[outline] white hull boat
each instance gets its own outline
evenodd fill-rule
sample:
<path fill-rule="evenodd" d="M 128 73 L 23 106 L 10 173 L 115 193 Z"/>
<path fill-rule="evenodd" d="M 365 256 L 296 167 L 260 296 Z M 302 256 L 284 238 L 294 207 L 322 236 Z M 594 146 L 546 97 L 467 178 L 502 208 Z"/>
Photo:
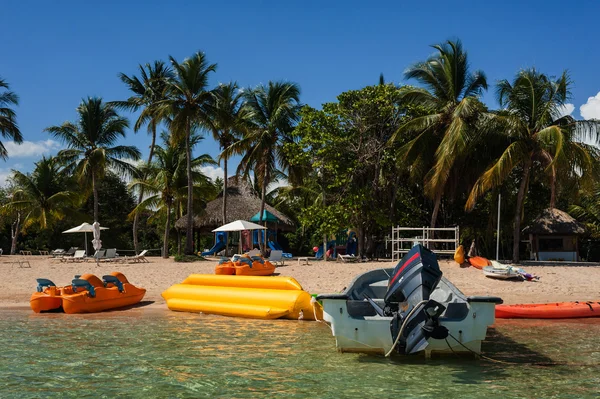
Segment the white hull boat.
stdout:
<path fill-rule="evenodd" d="M 498 279 L 522 279 L 521 274 L 519 274 L 517 270 L 509 266 L 500 267 L 492 266 L 487 266 L 482 269 L 483 274 L 487 277 Z"/>
<path fill-rule="evenodd" d="M 324 294 L 317 297 L 323 304 L 324 320 L 330 324 L 339 351 L 385 354 L 397 353 L 406 354 L 421 352 L 428 356 L 436 352 L 464 352 L 480 354 L 481 342 L 485 339 L 488 326 L 495 322 L 495 305 L 503 301 L 498 297 L 467 297 L 443 276 L 434 254 L 418 244 L 394 268 L 373 270 L 357 276 L 343 294 Z"/>

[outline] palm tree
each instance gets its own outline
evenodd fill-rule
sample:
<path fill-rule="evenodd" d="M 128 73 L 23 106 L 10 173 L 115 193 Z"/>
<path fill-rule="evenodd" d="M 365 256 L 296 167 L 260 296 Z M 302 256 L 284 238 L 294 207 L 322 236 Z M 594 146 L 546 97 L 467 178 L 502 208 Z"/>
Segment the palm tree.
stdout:
<path fill-rule="evenodd" d="M 171 69 L 167 67 L 163 61 L 155 61 L 153 65 L 149 64 L 138 66 L 140 77 L 134 76 L 129 76 L 123 73 L 118 74 L 121 80 L 134 95 L 123 101 L 114 101 L 109 103 L 117 108 L 132 111 L 142 110 L 134 126 L 134 132 L 137 132 L 143 125 L 147 124 L 149 132 L 152 138 L 147 164 L 152 162 L 155 147 L 157 126 L 162 120 L 163 116 L 157 110 L 159 104 L 167 98 L 169 81 L 173 78 L 173 73 Z M 134 248 L 137 253 L 139 249 L 137 230 L 139 218 L 139 213 L 135 213 L 133 224 L 133 236 Z M 144 194 L 143 185 L 139 186 L 138 205 L 142 200 Z M 146 176 L 144 174 L 141 179 L 144 180 Z"/>
<path fill-rule="evenodd" d="M 561 116 L 561 111 L 570 96 L 569 87 L 571 83 L 566 72 L 556 79 L 551 78 L 533 69 L 528 69 L 518 73 L 512 84 L 506 80 L 500 81 L 497 86 L 498 101 L 503 109 L 491 117 L 487 124 L 486 128 L 502 133 L 506 138 L 507 146 L 499 157 L 495 159 L 484 174 L 478 179 L 471 192 L 466 205 L 467 209 L 472 209 L 479 197 L 489 189 L 499 186 L 515 171 L 521 175 L 517 198 L 513 236 L 513 262 L 519 262 L 519 248 L 522 214 L 532 170 L 540 170 L 535 165 L 540 165 L 548 178 L 551 193 L 550 207 L 555 207 L 557 176 L 566 175 L 590 182 L 598 177 L 598 149 L 581 141 L 585 138 L 592 138 L 596 143 L 600 142 L 600 121 L 576 121 L 570 116 Z"/>
<path fill-rule="evenodd" d="M 22 143 L 23 138 L 16 121 L 16 113 L 9 107 L 18 105 L 18 96 L 10 90 L 9 84 L 0 77 L 0 134 L 5 138 L 10 138 L 16 143 Z M 0 141 L 0 158 L 7 159 L 8 155 L 7 151 L 3 144 Z"/>
<path fill-rule="evenodd" d="M 145 190 L 147 197 L 141 201 L 133 212 L 134 215 L 145 210 L 151 210 L 158 214 L 164 213 L 166 217 L 163 247 L 163 258 L 169 258 L 169 234 L 171 226 L 171 219 L 172 211 L 178 197 L 187 192 L 187 178 L 185 149 L 182 145 L 171 143 L 167 134 L 163 132 L 164 147 L 156 146 L 156 157 L 154 162 L 143 167 L 147 179 L 135 180 L 131 183 L 131 187 Z M 208 177 L 202 174 L 198 168 L 205 165 L 216 163 L 209 155 L 205 154 L 192 160 L 192 175 L 196 188 L 200 188 L 206 193 L 206 185 L 210 183 Z M 202 140 L 199 136 L 191 138 L 195 142 Z M 202 198 L 198 195 L 197 199 Z"/>
<path fill-rule="evenodd" d="M 127 119 L 118 115 L 112 106 L 103 103 L 101 98 L 92 97 L 82 101 L 77 110 L 80 119 L 75 123 L 66 122 L 59 126 L 48 127 L 46 131 L 64 142 L 69 148 L 58 152 L 57 157 L 64 163 L 67 170 L 73 173 L 81 184 L 92 189 L 94 200 L 94 221 L 98 221 L 98 194 L 97 187 L 98 183 L 105 175 L 109 168 L 119 173 L 133 175 L 137 169 L 131 164 L 121 158 L 127 158 L 134 161 L 139 160 L 141 155 L 139 150 L 133 146 L 114 145 L 119 137 L 125 137 L 125 131 L 129 125 Z"/>
<path fill-rule="evenodd" d="M 581 222 L 585 224 L 587 231 L 594 240 L 600 238 L 600 186 L 596 185 L 592 190 L 587 190 L 581 193 L 579 204 L 574 204 L 569 207 L 569 213 Z"/>
<path fill-rule="evenodd" d="M 193 254 L 193 186 L 191 137 L 194 127 L 206 124 L 208 120 L 206 107 L 212 96 L 208 89 L 208 80 L 210 73 L 216 71 L 216 64 L 209 64 L 204 54 L 197 51 L 192 57 L 184 60 L 180 65 L 173 57 L 169 57 L 174 71 L 174 78 L 169 84 L 169 98 L 161 103 L 159 110 L 161 114 L 170 116 L 172 119 L 170 123 L 171 130 L 175 135 L 174 139 L 176 140 L 183 134 L 185 138 L 188 183 L 187 186 L 187 222 L 185 254 Z"/>
<path fill-rule="evenodd" d="M 424 88 L 407 87 L 402 96 L 403 101 L 413 105 L 422 107 L 427 110 L 426 115 L 414 118 L 401 126 L 392 138 L 394 140 L 405 134 L 417 134 L 417 136 L 400 149 L 400 157 L 405 159 L 411 166 L 410 171 L 413 178 L 420 178 L 425 174 L 425 192 L 434 202 L 430 226 L 435 227 L 443 194 L 446 188 L 448 179 L 456 163 L 465 153 L 475 137 L 473 125 L 485 108 L 479 100 L 483 91 L 488 89 L 485 74 L 481 71 L 470 72 L 467 54 L 459 40 L 432 46 L 439 53 L 424 62 L 420 62 L 410 67 L 405 73 L 405 79 L 416 79 Z"/>
<path fill-rule="evenodd" d="M 284 172 L 290 169 L 283 149 L 284 145 L 294 141 L 293 130 L 295 125 L 299 118 L 300 104 L 300 89 L 297 84 L 289 82 L 269 82 L 267 86 L 261 85 L 244 93 L 246 101 L 246 107 L 251 124 L 246 135 L 223 152 L 223 155 L 228 156 L 234 153 L 244 154 L 237 169 L 247 175 L 252 170 L 261 187 L 261 206 L 259 223 L 262 223 L 265 205 L 267 186 L 277 174 L 278 168 Z"/>
<path fill-rule="evenodd" d="M 56 158 L 43 158 L 35 164 L 35 170 L 29 175 L 16 170 L 12 170 L 12 181 L 15 186 L 11 202 L 3 206 L 4 210 L 17 212 L 24 215 L 22 229 L 37 223 L 41 229 L 46 229 L 55 221 L 63 219 L 67 210 L 74 205 L 79 196 L 75 192 L 66 189 L 66 181 L 63 171 Z M 13 236 L 13 242 L 11 248 L 11 255 L 16 252 L 16 240 L 20 227 L 20 216 L 17 222 L 16 232 Z"/>
<path fill-rule="evenodd" d="M 240 138 L 248 126 L 248 115 L 247 108 L 243 106 L 243 93 L 239 88 L 236 83 L 229 83 L 227 84 L 221 84 L 212 91 L 212 98 L 207 108 L 209 117 L 208 124 L 213 134 L 214 139 L 218 142 L 222 152 Z M 228 162 L 229 156 L 223 153 L 220 157 L 223 161 L 224 176 L 223 181 L 223 207 L 222 220 L 223 224 L 227 224 L 227 208 Z"/>

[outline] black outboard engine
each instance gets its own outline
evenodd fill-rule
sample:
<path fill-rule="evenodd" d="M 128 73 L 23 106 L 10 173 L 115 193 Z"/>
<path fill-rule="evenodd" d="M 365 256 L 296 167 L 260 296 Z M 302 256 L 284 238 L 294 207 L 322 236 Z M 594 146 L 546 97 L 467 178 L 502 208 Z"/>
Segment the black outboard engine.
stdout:
<path fill-rule="evenodd" d="M 448 330 L 439 324 L 439 318 L 446 308 L 442 304 L 430 299 L 430 295 L 439 282 L 442 276 L 435 254 L 421 245 L 415 245 L 397 265 L 388 284 L 388 289 L 384 297 L 386 314 L 393 317 L 391 324 L 391 332 L 394 343 L 398 340 L 396 348 L 399 353 L 409 354 L 421 351 L 427 347 L 429 338 L 442 339 L 448 337 Z"/>

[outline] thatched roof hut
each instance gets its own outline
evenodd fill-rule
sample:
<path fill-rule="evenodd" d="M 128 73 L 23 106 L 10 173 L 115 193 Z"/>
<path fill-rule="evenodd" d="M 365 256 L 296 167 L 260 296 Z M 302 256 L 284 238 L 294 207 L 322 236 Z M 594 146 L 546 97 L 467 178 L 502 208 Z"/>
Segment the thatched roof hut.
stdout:
<path fill-rule="evenodd" d="M 244 220 L 248 221 L 256 214 L 260 212 L 261 203 L 261 199 L 255 195 L 246 181 L 235 176 L 228 179 L 227 215 L 227 222 L 238 220 Z M 226 223 L 222 220 L 223 204 L 222 192 L 216 199 L 208 203 L 202 215 L 198 215 L 194 217 L 194 229 L 204 232 L 209 232 Z M 272 228 L 276 227 L 284 231 L 290 231 L 294 229 L 294 223 L 289 217 L 267 204 L 265 204 L 265 209 L 278 218 L 278 223 L 268 223 L 267 227 Z M 186 215 L 176 221 L 175 225 L 176 229 L 185 230 L 187 226 L 186 221 Z"/>
<path fill-rule="evenodd" d="M 583 225 L 567 213 L 561 210 L 554 208 L 546 208 L 538 218 L 533 221 L 531 225 L 524 228 L 522 232 L 526 234 L 545 235 L 581 235 L 585 234 L 585 229 Z"/>
<path fill-rule="evenodd" d="M 578 236 L 584 234 L 585 230 L 584 226 L 564 211 L 554 208 L 547 208 L 542 213 L 531 225 L 524 228 L 522 232 L 529 235 L 530 251 L 530 258 L 542 261 L 552 260 L 573 261 L 579 261 Z"/>

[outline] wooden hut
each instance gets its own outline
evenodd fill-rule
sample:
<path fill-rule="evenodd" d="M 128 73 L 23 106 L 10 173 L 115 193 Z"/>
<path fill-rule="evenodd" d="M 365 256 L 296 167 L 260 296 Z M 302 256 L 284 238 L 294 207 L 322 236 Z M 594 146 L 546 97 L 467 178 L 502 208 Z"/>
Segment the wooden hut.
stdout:
<path fill-rule="evenodd" d="M 538 218 L 533 221 L 531 225 L 524 228 L 523 233 L 528 234 L 530 243 L 530 259 L 542 261 L 552 260 L 579 261 L 578 250 L 578 237 L 584 234 L 585 230 L 584 226 L 564 211 L 554 208 L 546 208 Z"/>
<path fill-rule="evenodd" d="M 195 233 L 212 234 L 212 230 L 229 222 L 237 220 L 244 220 L 248 221 L 256 214 L 260 212 L 261 204 L 261 200 L 253 191 L 247 181 L 234 176 L 228 179 L 227 213 L 227 220 L 223 222 L 223 192 L 216 199 L 207 203 L 205 210 L 200 214 L 194 216 L 193 220 Z M 266 203 L 264 209 L 277 218 L 277 222 L 269 221 L 265 222 L 268 229 L 284 231 L 291 231 L 295 228 L 294 224 L 290 218 Z M 175 226 L 179 231 L 185 231 L 187 226 L 186 215 L 176 221 Z M 233 237 L 234 241 L 238 237 Z"/>

